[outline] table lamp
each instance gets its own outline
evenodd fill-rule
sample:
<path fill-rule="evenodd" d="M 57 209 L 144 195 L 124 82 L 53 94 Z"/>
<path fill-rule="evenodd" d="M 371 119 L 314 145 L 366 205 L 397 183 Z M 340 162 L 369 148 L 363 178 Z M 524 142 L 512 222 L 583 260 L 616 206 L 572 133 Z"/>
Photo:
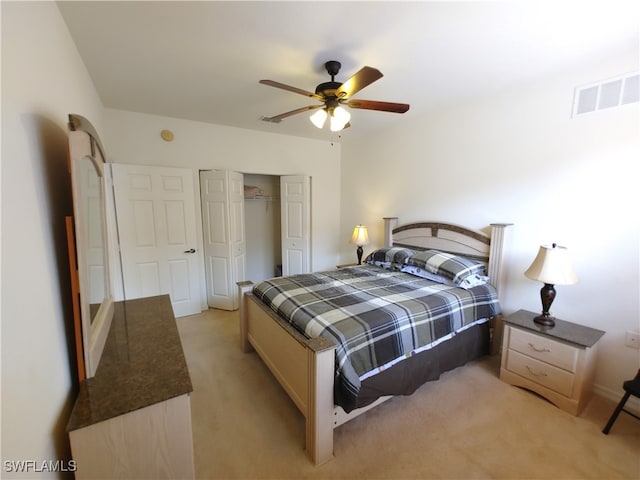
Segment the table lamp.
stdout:
<path fill-rule="evenodd" d="M 367 226 L 358 225 L 354 227 L 354 228 L 350 244 L 351 243 L 357 245 L 357 251 L 358 264 L 360 266 L 363 252 L 363 246 L 369 244 L 368 231 Z"/>
<path fill-rule="evenodd" d="M 534 322 L 540 325 L 551 327 L 555 326 L 555 318 L 550 313 L 550 307 L 556 295 L 556 291 L 553 285 L 566 285 L 578 283 L 578 279 L 571 266 L 569 261 L 567 248 L 554 243 L 551 245 L 544 245 L 540 246 L 538 253 L 530 267 L 524 272 L 525 276 L 533 280 L 543 282 L 544 284 L 540 291 L 542 306 L 542 314 L 534 318 Z"/>

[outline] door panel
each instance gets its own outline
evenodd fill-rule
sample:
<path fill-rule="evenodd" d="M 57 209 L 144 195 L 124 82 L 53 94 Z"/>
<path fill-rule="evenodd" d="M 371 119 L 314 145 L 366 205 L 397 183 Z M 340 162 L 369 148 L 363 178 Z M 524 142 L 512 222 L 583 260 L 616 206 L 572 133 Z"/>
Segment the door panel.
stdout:
<path fill-rule="evenodd" d="M 198 279 L 198 256 L 190 252 L 196 245 L 195 203 L 192 171 L 187 169 L 119 164 L 113 164 L 114 187 L 121 251 L 125 298 L 130 299 L 169 293 L 176 317 L 200 313 L 200 291 Z"/>
<path fill-rule="evenodd" d="M 305 263 L 304 261 L 303 252 L 299 250 L 295 250 L 291 248 L 286 251 L 287 257 L 287 262 L 288 268 L 290 272 L 297 272 L 295 273 L 289 273 L 292 274 L 301 273 L 305 273 L 304 267 Z"/>
<path fill-rule="evenodd" d="M 211 257 L 210 262 L 210 271 L 212 275 L 212 293 L 219 296 L 228 297 L 231 295 L 228 277 L 228 273 L 230 270 L 227 259 L 219 257 Z"/>
<path fill-rule="evenodd" d="M 281 181 L 281 213 L 283 275 L 292 275 L 311 271 L 310 250 L 310 176 L 282 176 Z"/>
<path fill-rule="evenodd" d="M 184 228 L 186 214 L 184 210 L 185 206 L 183 202 L 170 201 L 164 203 L 167 229 L 167 239 L 169 245 L 186 245 L 187 243 L 185 236 L 186 229 Z"/>
<path fill-rule="evenodd" d="M 139 298 L 157 295 L 162 291 L 160 283 L 160 269 L 157 262 L 138 262 L 136 270 L 128 275 L 129 280 L 127 294 L 127 298 Z M 132 281 L 135 282 L 135 286 L 130 285 Z"/>
<path fill-rule="evenodd" d="M 171 286 L 171 290 L 173 293 L 175 301 L 184 301 L 188 299 L 190 293 L 188 287 L 189 283 L 188 281 L 189 267 L 187 261 L 184 259 L 177 259 L 169 262 Z"/>

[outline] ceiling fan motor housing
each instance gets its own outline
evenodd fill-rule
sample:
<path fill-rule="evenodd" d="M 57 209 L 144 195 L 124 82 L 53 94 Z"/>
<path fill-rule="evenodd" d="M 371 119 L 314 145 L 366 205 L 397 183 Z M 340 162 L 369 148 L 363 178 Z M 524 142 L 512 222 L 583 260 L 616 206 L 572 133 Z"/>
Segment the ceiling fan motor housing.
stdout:
<path fill-rule="evenodd" d="M 330 97 L 335 96 L 335 92 L 342 84 L 339 82 L 329 81 L 331 82 L 325 82 L 318 85 L 315 90 L 315 93 L 326 97 Z"/>
<path fill-rule="evenodd" d="M 325 65 L 327 72 L 331 77 L 331 82 L 324 82 L 318 85 L 315 90 L 315 93 L 327 97 L 335 97 L 334 92 L 343 84 L 335 81 L 335 77 L 338 73 L 341 67 L 341 63 L 337 61 L 332 60 L 326 62 Z"/>

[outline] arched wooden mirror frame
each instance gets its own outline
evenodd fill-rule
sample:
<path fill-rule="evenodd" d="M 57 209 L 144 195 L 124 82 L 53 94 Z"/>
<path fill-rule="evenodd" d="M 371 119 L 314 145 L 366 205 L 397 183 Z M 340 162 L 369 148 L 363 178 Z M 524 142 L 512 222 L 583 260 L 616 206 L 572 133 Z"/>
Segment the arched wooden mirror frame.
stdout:
<path fill-rule="evenodd" d="M 71 254 L 72 272 L 74 260 L 76 260 L 77 275 L 72 284 L 74 292 L 74 308 L 76 339 L 76 346 L 78 350 L 78 371 L 80 380 L 94 376 L 99 364 L 114 313 L 114 306 L 109 269 L 109 248 L 106 219 L 105 172 L 105 159 L 104 150 L 95 129 L 88 120 L 78 115 L 70 114 L 68 141 L 74 212 L 73 226 L 75 230 L 75 258 Z"/>

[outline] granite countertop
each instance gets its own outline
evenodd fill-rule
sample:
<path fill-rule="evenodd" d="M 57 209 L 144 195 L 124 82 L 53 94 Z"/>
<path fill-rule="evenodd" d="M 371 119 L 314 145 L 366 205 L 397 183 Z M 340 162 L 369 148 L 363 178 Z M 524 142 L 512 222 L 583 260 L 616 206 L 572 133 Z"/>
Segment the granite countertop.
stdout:
<path fill-rule="evenodd" d="M 515 325 L 545 336 L 563 341 L 584 348 L 590 348 L 606 333 L 600 330 L 555 318 L 555 326 L 549 327 L 537 324 L 532 320 L 539 314 L 525 310 L 520 310 L 503 318 L 505 323 Z"/>
<path fill-rule="evenodd" d="M 114 316 L 102 356 L 95 376 L 81 382 L 79 394 L 67 425 L 68 432 L 179 396 L 193 391 L 190 378 L 169 296 L 163 295 L 115 303 Z"/>

